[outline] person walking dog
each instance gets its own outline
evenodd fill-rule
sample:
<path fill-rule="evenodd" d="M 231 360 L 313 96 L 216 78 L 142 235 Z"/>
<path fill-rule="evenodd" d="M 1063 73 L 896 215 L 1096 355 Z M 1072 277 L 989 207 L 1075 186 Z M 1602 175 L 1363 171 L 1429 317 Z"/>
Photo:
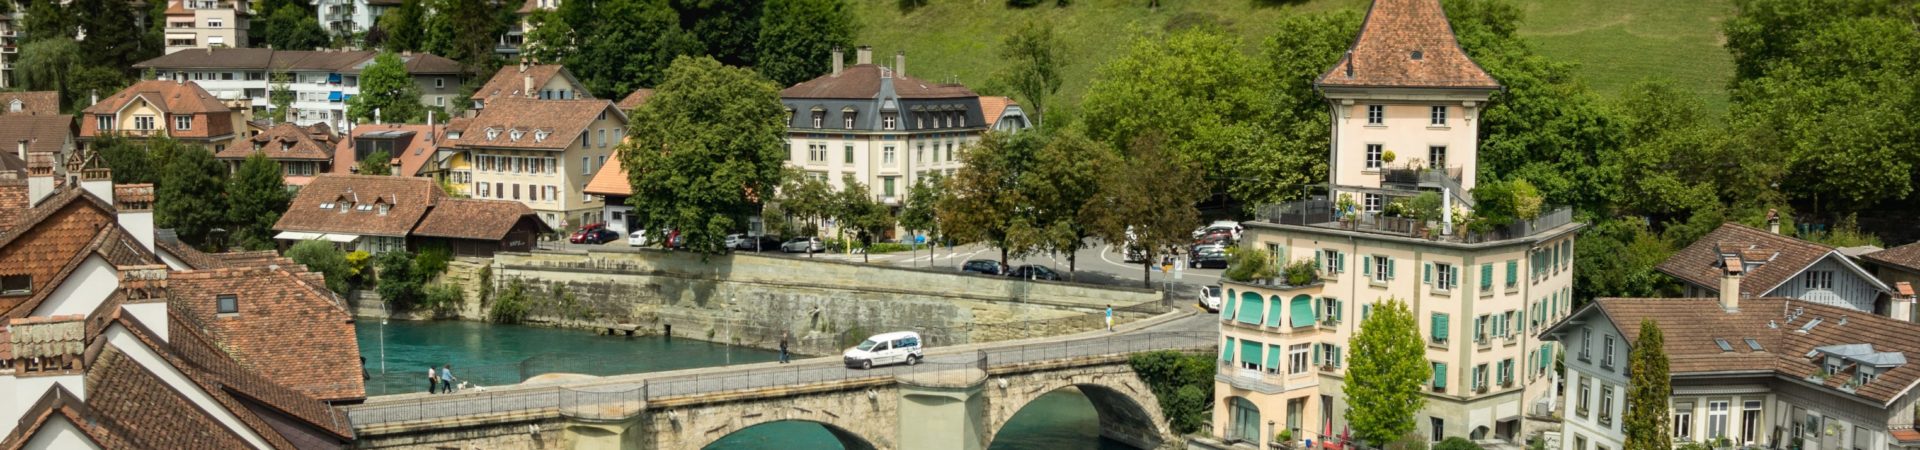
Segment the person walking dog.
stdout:
<path fill-rule="evenodd" d="M 790 362 L 789 351 L 788 349 L 789 345 L 789 339 L 790 333 L 783 332 L 783 334 L 779 342 L 779 363 L 785 364 Z"/>
<path fill-rule="evenodd" d="M 452 364 L 448 363 L 441 368 L 440 374 L 442 390 L 442 393 L 453 393 L 453 376 L 450 370 Z"/>

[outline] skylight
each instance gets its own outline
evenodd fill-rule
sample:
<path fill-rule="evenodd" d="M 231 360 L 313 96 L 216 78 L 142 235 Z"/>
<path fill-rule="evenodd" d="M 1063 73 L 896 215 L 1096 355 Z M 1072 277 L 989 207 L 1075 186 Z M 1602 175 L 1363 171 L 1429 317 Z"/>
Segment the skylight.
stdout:
<path fill-rule="evenodd" d="M 1764 351 L 1764 350 L 1760 343 L 1753 339 L 1747 338 L 1745 342 L 1749 348 L 1753 351 Z"/>
<path fill-rule="evenodd" d="M 1716 345 L 1720 348 L 1722 352 L 1730 352 L 1733 350 L 1729 342 L 1724 339 L 1717 338 L 1714 340 Z"/>

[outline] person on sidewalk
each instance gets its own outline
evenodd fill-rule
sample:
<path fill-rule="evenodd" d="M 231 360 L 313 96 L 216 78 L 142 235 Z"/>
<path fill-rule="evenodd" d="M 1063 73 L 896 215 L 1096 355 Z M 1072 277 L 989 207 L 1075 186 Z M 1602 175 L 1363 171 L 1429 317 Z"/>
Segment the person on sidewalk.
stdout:
<path fill-rule="evenodd" d="M 453 376 L 450 370 L 452 364 L 448 363 L 441 368 L 440 375 L 442 386 L 442 393 L 453 393 Z"/>
<path fill-rule="evenodd" d="M 779 342 L 779 363 L 784 364 L 789 363 L 789 349 L 788 351 L 790 333 L 783 332 L 783 334 Z"/>
<path fill-rule="evenodd" d="M 429 393 L 433 394 L 437 393 L 437 387 L 439 382 L 439 378 L 434 367 L 429 366 L 428 372 L 429 384 Z"/>
<path fill-rule="evenodd" d="M 1105 311 L 1105 318 L 1106 326 L 1109 332 L 1114 332 L 1114 325 L 1113 310 L 1110 304 L 1107 304 Z"/>

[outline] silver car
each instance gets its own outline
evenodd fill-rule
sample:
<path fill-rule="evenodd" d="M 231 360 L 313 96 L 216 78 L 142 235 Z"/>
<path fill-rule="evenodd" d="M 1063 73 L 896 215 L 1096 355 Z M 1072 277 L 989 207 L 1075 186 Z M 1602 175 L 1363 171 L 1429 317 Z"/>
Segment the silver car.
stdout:
<path fill-rule="evenodd" d="M 817 253 L 824 252 L 825 248 L 823 243 L 820 239 L 812 237 L 798 237 L 790 240 L 782 244 L 781 248 L 783 252 L 792 253 Z"/>

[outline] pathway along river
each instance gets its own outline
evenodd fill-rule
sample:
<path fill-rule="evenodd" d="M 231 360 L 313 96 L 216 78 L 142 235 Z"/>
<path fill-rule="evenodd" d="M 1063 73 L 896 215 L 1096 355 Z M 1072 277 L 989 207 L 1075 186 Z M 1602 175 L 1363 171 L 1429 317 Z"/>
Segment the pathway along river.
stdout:
<path fill-rule="evenodd" d="M 359 344 L 371 377 L 366 386 L 370 396 L 425 391 L 425 368 L 451 364 L 456 378 L 484 386 L 507 385 L 545 373 L 578 373 L 592 375 L 612 375 L 773 361 L 777 352 L 686 339 L 598 336 L 584 330 L 491 324 L 461 321 L 391 321 L 383 326 L 377 318 L 360 318 L 356 323 Z M 1098 420 L 1090 402 L 1078 392 L 1070 389 L 1042 396 L 1017 413 L 991 444 L 990 450 L 1118 450 L 1130 447 L 1098 438 Z M 740 450 L 836 449 L 840 447 L 824 427 L 808 422 L 777 422 L 744 429 L 709 445 L 709 449 Z"/>

